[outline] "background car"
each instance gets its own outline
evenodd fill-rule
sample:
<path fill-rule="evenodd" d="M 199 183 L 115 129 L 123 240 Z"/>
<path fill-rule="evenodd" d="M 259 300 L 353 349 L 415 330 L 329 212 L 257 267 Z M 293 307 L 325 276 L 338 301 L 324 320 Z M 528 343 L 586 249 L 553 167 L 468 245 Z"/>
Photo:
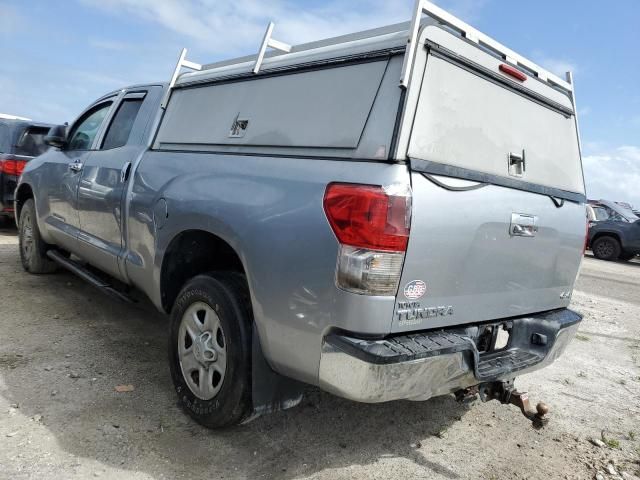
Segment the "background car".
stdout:
<path fill-rule="evenodd" d="M 606 200 L 590 200 L 586 210 L 589 222 L 588 245 L 596 258 L 607 260 L 620 260 L 627 261 L 632 259 L 640 253 L 640 219 L 628 205 Z"/>
<path fill-rule="evenodd" d="M 43 153 L 48 147 L 44 142 L 44 138 L 52 125 L 43 123 L 34 122 L 28 119 L 0 113 L 0 222 L 14 217 L 14 193 L 18 179 L 27 162 L 32 158 Z"/>

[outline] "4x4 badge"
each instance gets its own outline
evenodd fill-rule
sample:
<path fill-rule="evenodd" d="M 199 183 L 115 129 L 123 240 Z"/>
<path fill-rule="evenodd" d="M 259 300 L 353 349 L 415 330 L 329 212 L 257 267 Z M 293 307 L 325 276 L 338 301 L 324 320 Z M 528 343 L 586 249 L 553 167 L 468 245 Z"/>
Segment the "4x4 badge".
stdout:
<path fill-rule="evenodd" d="M 424 281 L 420 280 L 415 280 L 406 284 L 404 288 L 404 295 L 407 299 L 412 300 L 416 300 L 422 297 L 426 292 L 426 285 Z"/>

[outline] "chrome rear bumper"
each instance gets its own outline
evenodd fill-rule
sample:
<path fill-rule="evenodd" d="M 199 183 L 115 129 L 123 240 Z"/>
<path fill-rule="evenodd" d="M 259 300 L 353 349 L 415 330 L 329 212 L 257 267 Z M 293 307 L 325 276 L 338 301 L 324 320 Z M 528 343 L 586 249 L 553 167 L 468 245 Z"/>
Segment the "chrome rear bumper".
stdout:
<path fill-rule="evenodd" d="M 476 345 L 477 335 L 487 325 L 467 326 L 463 328 L 419 333 L 393 337 L 382 340 L 364 340 L 342 335 L 330 335 L 324 338 L 319 371 L 320 387 L 339 396 L 360 402 L 374 403 L 400 399 L 421 400 L 450 393 L 481 383 L 512 379 L 516 376 L 542 368 L 551 363 L 562 354 L 577 331 L 582 316 L 567 309 L 537 315 L 501 321 L 495 325 L 508 323 L 511 329 L 510 339 L 505 349 L 492 352 L 480 353 Z"/>

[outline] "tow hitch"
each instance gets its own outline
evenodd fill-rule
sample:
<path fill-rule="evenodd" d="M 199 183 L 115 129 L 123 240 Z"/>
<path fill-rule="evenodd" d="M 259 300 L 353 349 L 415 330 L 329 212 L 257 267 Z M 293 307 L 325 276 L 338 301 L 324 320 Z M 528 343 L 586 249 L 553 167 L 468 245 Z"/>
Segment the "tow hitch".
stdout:
<path fill-rule="evenodd" d="M 532 422 L 532 426 L 536 429 L 541 429 L 547 424 L 549 420 L 547 416 L 549 409 L 548 405 L 543 402 L 539 402 L 536 406 L 535 410 L 531 407 L 527 393 L 517 391 L 514 386 L 513 381 L 507 382 L 498 382 L 483 384 L 456 392 L 456 400 L 466 403 L 472 401 L 479 396 L 482 401 L 498 400 L 503 404 L 511 404 L 517 406 L 525 417 Z"/>

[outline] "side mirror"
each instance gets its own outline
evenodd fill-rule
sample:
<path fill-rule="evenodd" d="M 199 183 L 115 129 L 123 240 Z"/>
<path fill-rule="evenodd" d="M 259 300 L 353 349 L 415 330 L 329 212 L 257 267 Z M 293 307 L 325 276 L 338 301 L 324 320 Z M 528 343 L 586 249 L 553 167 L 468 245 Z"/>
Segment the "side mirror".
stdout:
<path fill-rule="evenodd" d="M 58 125 L 51 128 L 48 133 L 44 138 L 44 143 L 48 145 L 53 147 L 62 149 L 67 146 L 67 125 Z"/>

